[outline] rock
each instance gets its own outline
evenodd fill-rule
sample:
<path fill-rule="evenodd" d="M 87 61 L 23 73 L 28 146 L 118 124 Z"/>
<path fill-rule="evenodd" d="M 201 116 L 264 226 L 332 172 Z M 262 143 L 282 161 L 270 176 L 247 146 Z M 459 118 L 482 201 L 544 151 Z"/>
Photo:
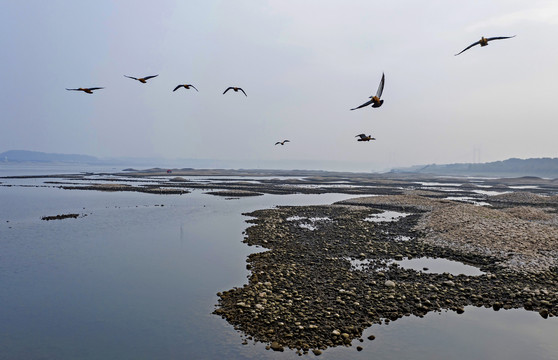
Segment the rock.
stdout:
<path fill-rule="evenodd" d="M 367 337 L 367 339 L 372 341 L 373 339 L 374 341 L 375 337 L 374 335 L 371 335 Z"/>
<path fill-rule="evenodd" d="M 547 309 L 543 309 L 539 311 L 540 316 L 544 318 L 545 319 L 547 319 L 549 314 L 549 311 Z"/>
<path fill-rule="evenodd" d="M 322 354 L 322 351 L 318 349 L 314 349 L 311 351 L 315 354 L 314 355 L 318 356 Z"/>
<path fill-rule="evenodd" d="M 271 349 L 275 351 L 283 352 L 284 350 L 283 346 L 276 342 L 272 342 L 272 344 L 270 346 Z"/>
<path fill-rule="evenodd" d="M 391 281 L 392 280 L 388 280 L 386 281 L 385 282 L 385 286 L 390 288 L 394 288 L 396 286 L 395 282 Z"/>
<path fill-rule="evenodd" d="M 455 283 L 451 280 L 446 280 L 448 281 L 444 281 L 443 284 L 450 287 L 454 287 L 455 285 Z"/>
<path fill-rule="evenodd" d="M 340 331 L 336 329 L 337 330 L 333 330 L 332 333 L 333 335 L 337 336 L 341 335 L 341 332 Z"/>

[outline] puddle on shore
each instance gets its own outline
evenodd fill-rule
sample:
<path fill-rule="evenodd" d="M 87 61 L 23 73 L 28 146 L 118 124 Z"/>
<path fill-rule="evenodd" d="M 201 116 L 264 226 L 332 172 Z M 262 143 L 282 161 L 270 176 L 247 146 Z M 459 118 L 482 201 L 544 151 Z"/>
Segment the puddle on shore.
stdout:
<path fill-rule="evenodd" d="M 479 194 L 489 196 L 493 196 L 509 193 L 512 191 L 502 191 L 484 190 L 473 190 L 473 192 Z"/>
<path fill-rule="evenodd" d="M 486 274 L 479 269 L 473 266 L 467 265 L 460 262 L 439 258 L 421 257 L 423 258 L 406 259 L 397 261 L 391 260 L 384 263 L 382 267 L 377 270 L 382 271 L 388 271 L 390 266 L 397 265 L 405 269 L 410 269 L 425 273 L 436 273 L 440 274 L 444 273 L 448 273 L 455 276 L 460 275 L 475 276 Z M 370 259 L 359 259 L 347 258 L 351 263 L 351 270 L 356 271 L 366 271 L 371 263 Z"/>
<path fill-rule="evenodd" d="M 354 270 L 363 271 L 368 267 L 369 263 L 370 265 L 370 260 L 366 259 L 362 260 L 356 259 L 347 258 L 351 263 L 351 270 L 356 271 Z"/>
<path fill-rule="evenodd" d="M 432 182 L 414 182 L 416 183 L 426 187 L 438 187 L 442 186 L 457 187 L 464 185 L 460 183 L 450 183 Z"/>
<path fill-rule="evenodd" d="M 397 221 L 404 217 L 405 217 L 411 214 L 407 213 L 404 213 L 393 211 L 385 211 L 381 213 L 373 215 L 373 216 L 365 218 L 364 220 L 366 221 L 375 222 L 386 222 Z"/>
<path fill-rule="evenodd" d="M 492 205 L 486 202 L 480 201 L 476 198 L 472 197 L 463 197 L 452 196 L 444 198 L 447 200 L 458 201 L 459 201 L 476 205 L 481 206 L 492 206 Z"/>
<path fill-rule="evenodd" d="M 453 275 L 458 275 L 477 276 L 485 274 L 479 268 L 459 262 L 440 258 L 435 258 L 424 257 L 420 258 L 406 259 L 399 261 L 392 261 L 405 269 L 410 269 L 427 273 L 449 273 Z"/>
<path fill-rule="evenodd" d="M 285 219 L 288 221 L 298 221 L 302 222 L 298 225 L 302 228 L 304 228 L 312 231 L 317 229 L 317 225 L 316 223 L 323 221 L 332 221 L 331 218 L 327 217 L 309 217 L 292 216 Z"/>

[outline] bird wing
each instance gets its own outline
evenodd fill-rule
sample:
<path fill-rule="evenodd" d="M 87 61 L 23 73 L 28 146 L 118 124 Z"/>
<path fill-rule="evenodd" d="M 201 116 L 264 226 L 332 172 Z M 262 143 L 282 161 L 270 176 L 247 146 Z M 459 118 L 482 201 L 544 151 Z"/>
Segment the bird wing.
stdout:
<path fill-rule="evenodd" d="M 104 89 L 103 87 L 92 87 L 94 88 L 89 88 L 89 90 L 93 90 Z"/>
<path fill-rule="evenodd" d="M 133 77 L 124 75 L 125 77 L 130 78 L 136 80 L 138 80 L 138 78 Z"/>
<path fill-rule="evenodd" d="M 243 89 L 241 88 L 239 88 L 237 89 L 243 92 L 246 97 L 247 95 Z"/>
<path fill-rule="evenodd" d="M 349 110 L 355 110 L 369 105 L 373 103 L 373 100 L 369 100 L 371 101 L 368 101 L 365 103 L 355 108 Z"/>
<path fill-rule="evenodd" d="M 381 97 L 384 87 L 385 80 L 385 76 L 383 72 L 382 76 L 378 89 L 376 95 L 379 99 Z"/>
<path fill-rule="evenodd" d="M 194 86 L 190 84 L 189 86 L 190 86 L 195 89 L 195 90 L 199 92 L 197 88 Z"/>
<path fill-rule="evenodd" d="M 366 138 L 366 135 L 364 134 L 359 134 L 354 137 L 360 137 L 362 139 Z"/>
<path fill-rule="evenodd" d="M 158 76 L 158 73 L 157 75 L 143 77 L 145 78 L 142 79 L 147 80 Z"/>
<path fill-rule="evenodd" d="M 79 89 L 75 88 L 77 89 L 70 89 L 66 88 L 66 90 L 73 91 L 79 91 Z"/>
<path fill-rule="evenodd" d="M 474 46 L 480 44 L 480 40 L 478 41 L 474 43 L 473 43 L 467 47 L 457 54 L 454 55 L 456 56 L 464 52 Z"/>
<path fill-rule="evenodd" d="M 229 87 L 222 93 L 225 94 L 228 90 L 233 89 L 233 87 Z"/>
<path fill-rule="evenodd" d="M 275 145 L 281 144 L 281 142 L 276 142 Z"/>
<path fill-rule="evenodd" d="M 516 35 L 512 36 L 502 37 L 495 37 L 487 38 L 487 41 L 498 40 L 503 39 L 507 39 L 515 37 Z"/>
<path fill-rule="evenodd" d="M 290 140 L 285 140 L 282 142 L 290 142 Z"/>
<path fill-rule="evenodd" d="M 185 85 L 179 85 L 175 87 L 173 91 L 173 92 L 180 88 L 181 87 Z"/>

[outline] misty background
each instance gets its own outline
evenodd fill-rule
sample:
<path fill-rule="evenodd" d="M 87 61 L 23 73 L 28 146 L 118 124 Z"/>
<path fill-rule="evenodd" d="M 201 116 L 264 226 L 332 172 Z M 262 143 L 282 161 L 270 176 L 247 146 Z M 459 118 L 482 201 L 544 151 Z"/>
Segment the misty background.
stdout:
<path fill-rule="evenodd" d="M 242 167 L 311 167 L 340 170 L 379 170 L 419 164 L 499 161 L 509 158 L 556 157 L 557 122 L 554 97 L 558 92 L 558 2 L 509 0 L 477 2 L 449 1 L 290 1 L 115 1 L 7 1 L 0 3 L 0 56 L 4 69 L 0 91 L 0 152 L 17 149 L 54 153 L 81 154 L 104 158 L 212 159 L 216 164 Z M 386 78 L 382 108 L 349 110 L 367 101 L 375 93 L 383 72 Z M 487 47 L 476 46 L 458 56 L 454 55 L 483 36 L 512 36 L 516 38 L 491 42 Z M 105 87 L 92 95 L 65 88 Z M 366 143 L 356 141 L 355 134 L 370 134 L 378 140 Z M 144 85 L 123 75 L 140 77 L 159 74 Z M 230 91 L 222 94 L 229 85 L 242 87 L 248 96 Z M 182 89 L 172 91 L 177 84 L 193 84 L 199 91 Z M 292 141 L 282 146 L 274 144 L 285 139 Z"/>

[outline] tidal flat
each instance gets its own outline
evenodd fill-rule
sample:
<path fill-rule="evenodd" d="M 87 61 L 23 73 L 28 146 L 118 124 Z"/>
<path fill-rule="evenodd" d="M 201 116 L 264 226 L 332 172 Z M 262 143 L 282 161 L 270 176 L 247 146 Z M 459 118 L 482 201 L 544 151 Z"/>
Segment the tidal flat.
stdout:
<path fill-rule="evenodd" d="M 528 312 L 551 324 L 555 323 L 558 312 L 558 184 L 552 180 L 536 178 L 496 179 L 430 177 L 426 176 L 299 172 L 173 170 L 171 174 L 154 168 L 152 171 L 3 177 L 0 181 L 2 187 L 45 187 L 66 191 L 92 191 L 100 193 L 139 193 L 133 196 L 149 196 L 162 211 L 175 211 L 173 207 L 154 199 L 186 199 L 201 191 L 207 197 L 230 204 L 272 195 L 277 196 L 303 194 L 346 194 L 344 200 L 322 205 L 280 205 L 244 212 L 243 216 L 248 224 L 239 240 L 250 254 L 234 265 L 247 271 L 247 281 L 231 287 L 217 287 L 211 316 L 229 324 L 241 335 L 237 343 L 250 350 L 249 342 L 268 349 L 270 354 L 281 351 L 298 355 L 351 358 L 350 351 L 375 354 L 373 348 L 381 349 L 386 342 L 370 331 L 378 326 L 394 329 L 412 317 L 427 322 L 433 314 L 450 312 L 460 316 L 477 308 L 499 313 L 517 311 Z M 474 272 L 437 268 L 436 259 L 465 265 L 478 270 Z M 84 211 L 79 217 L 56 220 L 61 222 L 88 221 L 95 218 Z M 233 358 L 258 358 L 265 355 L 246 350 Z M 422 269 L 403 266 L 406 260 L 421 260 Z M 554 349 L 538 358 L 550 358 L 557 354 Z M 52 211 L 41 216 L 60 216 Z"/>

